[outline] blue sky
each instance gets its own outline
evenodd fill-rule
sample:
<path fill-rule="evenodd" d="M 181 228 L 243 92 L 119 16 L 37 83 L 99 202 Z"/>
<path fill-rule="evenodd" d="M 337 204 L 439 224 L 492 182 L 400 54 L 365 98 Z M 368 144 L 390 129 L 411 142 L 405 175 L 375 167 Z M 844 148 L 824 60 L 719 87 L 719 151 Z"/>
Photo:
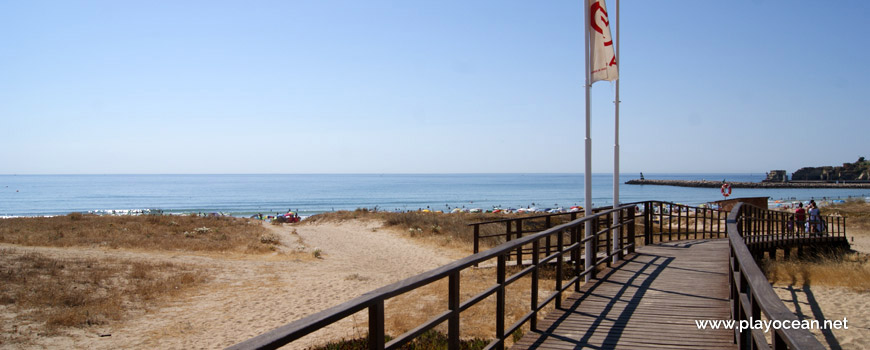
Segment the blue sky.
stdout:
<path fill-rule="evenodd" d="M 583 172 L 584 120 L 582 1 L 19 1 L 0 1 L 0 170 L 0 174 L 221 173 L 438 173 Z M 667 1 L 625 0 L 621 2 L 621 169 L 625 172 L 751 172 L 837 164 L 869 156 L 867 105 L 870 52 L 870 3 L 863 1 Z M 613 84 L 601 81 L 593 86 L 593 173 L 613 171 Z M 615 1 L 606 2 L 614 22 Z"/>

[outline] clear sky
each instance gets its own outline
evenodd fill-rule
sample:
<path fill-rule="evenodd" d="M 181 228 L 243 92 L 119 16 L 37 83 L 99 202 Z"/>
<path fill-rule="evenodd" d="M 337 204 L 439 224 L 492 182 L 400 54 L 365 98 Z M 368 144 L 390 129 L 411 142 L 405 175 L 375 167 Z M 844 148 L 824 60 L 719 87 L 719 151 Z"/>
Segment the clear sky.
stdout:
<path fill-rule="evenodd" d="M 1 0 L 0 15 L 0 174 L 223 173 L 438 173 L 583 172 L 584 123 L 582 1 L 373 1 L 61 1 Z M 870 1 L 773 1 L 623 0 L 621 4 L 621 169 L 625 172 L 752 172 L 838 164 L 870 155 L 868 100 L 870 93 Z M 613 152 L 613 83 L 597 82 L 593 89 L 593 172 L 611 173 Z M 615 23 L 615 1 L 607 0 L 608 9 Z"/>

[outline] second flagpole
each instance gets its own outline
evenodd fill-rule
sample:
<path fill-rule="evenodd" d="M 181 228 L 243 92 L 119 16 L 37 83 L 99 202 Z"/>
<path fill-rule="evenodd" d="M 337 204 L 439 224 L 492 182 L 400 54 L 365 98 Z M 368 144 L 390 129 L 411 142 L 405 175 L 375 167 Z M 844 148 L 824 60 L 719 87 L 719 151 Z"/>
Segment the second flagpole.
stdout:
<path fill-rule="evenodd" d="M 590 22 L 590 9 L 589 2 L 584 0 L 584 16 L 585 20 L 584 35 L 585 39 L 586 77 L 585 96 L 586 100 L 585 113 L 586 136 L 585 143 L 584 196 L 584 216 L 588 217 L 592 215 L 591 177 L 591 145 L 592 147 L 590 127 L 591 113 L 590 101 L 592 80 L 591 79 L 590 34 L 591 23 Z M 592 268 L 594 266 L 593 243 L 591 238 L 585 242 L 584 248 L 585 250 L 585 269 L 588 273 L 585 276 L 585 282 L 589 282 L 594 276 L 594 272 Z M 587 238 L 594 234 L 591 220 L 587 220 L 584 225 L 585 232 L 584 237 Z"/>
<path fill-rule="evenodd" d="M 614 156 L 613 191 L 613 208 L 620 206 L 619 193 L 620 178 L 619 175 L 619 167 L 620 163 L 619 156 L 619 108 L 620 104 L 619 89 L 620 79 L 618 77 L 615 83 L 615 133 Z M 615 53 L 617 68 L 621 66 L 621 62 L 619 58 L 619 50 L 620 36 L 619 0 L 616 0 L 616 20 Z M 616 252 L 619 248 L 619 229 L 614 229 L 612 235 L 612 251 Z M 613 216 L 613 226 L 617 227 L 620 220 L 620 212 L 616 211 Z M 619 255 L 613 255 L 612 262 L 616 263 L 619 259 Z M 629 245 L 634 242 L 628 242 Z"/>

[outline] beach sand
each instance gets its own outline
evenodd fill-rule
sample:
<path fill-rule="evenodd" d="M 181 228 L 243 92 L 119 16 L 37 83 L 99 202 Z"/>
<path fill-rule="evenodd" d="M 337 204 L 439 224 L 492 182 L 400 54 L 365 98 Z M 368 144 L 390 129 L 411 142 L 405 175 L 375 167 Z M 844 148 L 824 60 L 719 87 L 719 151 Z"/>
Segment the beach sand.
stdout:
<path fill-rule="evenodd" d="M 845 287 L 811 286 L 784 286 L 778 285 L 773 288 L 790 310 L 796 313 L 799 319 L 818 320 L 840 320 L 847 319 L 848 329 L 810 330 L 827 349 L 870 349 L 870 303 L 866 292 L 861 293 Z"/>
<path fill-rule="evenodd" d="M 348 221 L 340 223 L 303 224 L 267 227 L 281 237 L 280 252 L 272 255 L 232 255 L 139 251 L 98 248 L 51 248 L 2 245 L 5 249 L 33 251 L 52 257 L 115 258 L 190 265 L 208 270 L 212 280 L 201 288 L 181 297 L 154 306 L 148 311 L 130 313 L 124 321 L 102 326 L 67 329 L 63 335 L 49 337 L 32 335 L 30 344 L 0 344 L 1 349 L 34 348 L 56 349 L 65 348 L 113 349 L 214 349 L 226 347 L 293 321 L 347 301 L 369 291 L 445 264 L 471 253 L 405 237 L 399 233 L 381 227 L 381 223 L 366 221 Z M 832 349 L 870 348 L 870 304 L 866 300 L 867 294 L 846 288 L 819 286 L 806 287 L 779 285 L 773 287 L 789 308 L 802 318 L 817 319 L 849 319 L 849 330 L 814 331 L 822 343 Z M 343 338 L 357 338 L 365 335 L 366 311 L 361 312 L 299 340 L 285 348 L 300 349 Z M 870 235 L 856 235 L 853 249 L 870 253 Z M 0 308 L 0 324 L 10 324 L 14 315 Z M 320 258 L 315 258 L 315 251 L 319 252 Z"/>
<path fill-rule="evenodd" d="M 18 247 L 6 244 L 6 249 L 20 249 L 57 257 L 113 257 L 196 265 L 209 271 L 214 279 L 203 288 L 144 313 L 131 314 L 124 323 L 70 330 L 67 335 L 50 337 L 36 336 L 25 348 L 154 349 L 216 349 L 231 345 L 303 317 L 342 303 L 369 291 L 453 261 L 458 252 L 418 244 L 391 231 L 380 229 L 380 223 L 358 221 L 314 225 L 268 226 L 279 234 L 285 253 L 265 258 L 258 256 L 210 256 L 100 249 Z M 298 340 L 288 347 L 294 349 L 321 344 L 329 340 L 365 335 L 356 325 L 367 320 L 364 311 L 331 327 Z M 0 313 L 0 320 L 7 323 L 11 315 Z M 1 348 L 18 348 L 13 344 L 0 344 Z M 320 258 L 314 258 L 314 250 L 320 251 Z"/>
<path fill-rule="evenodd" d="M 775 284 L 774 290 L 790 310 L 796 313 L 799 319 L 821 320 L 848 320 L 849 329 L 811 330 L 817 339 L 828 349 L 870 349 L 870 291 L 860 291 L 852 288 L 818 285 L 799 286 L 780 284 Z M 849 237 L 852 250 L 865 254 L 870 254 L 870 233 L 856 228 L 850 228 Z"/>

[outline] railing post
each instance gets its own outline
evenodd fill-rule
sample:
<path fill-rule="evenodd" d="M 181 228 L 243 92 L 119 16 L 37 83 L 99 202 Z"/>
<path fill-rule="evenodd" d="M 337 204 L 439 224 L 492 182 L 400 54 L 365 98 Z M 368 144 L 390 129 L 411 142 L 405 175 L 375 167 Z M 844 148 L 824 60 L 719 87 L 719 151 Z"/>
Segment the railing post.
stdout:
<path fill-rule="evenodd" d="M 611 265 L 617 263 L 622 257 L 622 238 L 623 240 L 622 229 L 623 225 L 620 220 L 625 216 L 622 215 L 621 209 L 613 212 L 613 216 L 611 221 L 614 227 L 611 239 L 609 244 L 612 246 L 611 251 L 619 253 L 611 257 Z M 615 202 L 614 207 L 617 205 Z"/>
<path fill-rule="evenodd" d="M 474 239 L 473 244 L 473 253 L 476 254 L 479 252 L 480 227 L 481 226 L 477 223 L 473 225 L 473 235 Z M 473 265 L 476 267 L 480 264 L 476 263 Z"/>
<path fill-rule="evenodd" d="M 652 202 L 644 202 L 644 244 L 648 245 L 652 244 L 652 233 L 653 229 L 652 228 L 653 223 L 652 216 L 653 218 L 652 211 Z"/>
<path fill-rule="evenodd" d="M 579 292 L 580 288 L 580 280 L 579 276 L 582 270 L 580 262 L 581 261 L 580 257 L 582 256 L 581 249 L 583 249 L 583 245 L 579 243 L 583 237 L 582 230 L 585 225 L 576 225 L 572 230 L 572 243 L 578 243 L 573 251 L 574 255 L 574 275 L 579 277 L 575 283 L 575 292 Z"/>
<path fill-rule="evenodd" d="M 659 202 L 659 243 L 663 242 L 665 239 L 665 203 L 661 202 Z"/>
<path fill-rule="evenodd" d="M 530 322 L 530 331 L 537 331 L 537 313 L 538 305 L 539 283 L 539 253 L 540 245 L 539 240 L 533 240 L 533 251 L 535 252 L 532 256 L 532 264 L 534 267 L 531 273 L 531 309 L 533 313 Z"/>
<path fill-rule="evenodd" d="M 563 278 L 563 265 L 564 261 L 563 254 L 564 256 L 563 249 L 564 245 L 562 232 L 559 232 L 557 238 L 557 248 L 558 250 L 556 272 L 556 290 L 558 295 L 555 299 L 555 309 L 561 309 L 562 305 L 561 300 L 562 298 L 561 293 Z"/>
<path fill-rule="evenodd" d="M 504 350 L 505 328 L 505 322 L 504 318 L 505 314 L 505 276 L 506 272 L 505 263 L 505 259 L 508 253 L 499 255 L 497 261 L 497 280 L 498 288 L 496 292 L 496 336 L 497 342 L 496 349 L 500 350 Z"/>
<path fill-rule="evenodd" d="M 738 314 L 739 294 L 736 283 L 735 278 L 735 273 L 739 271 L 739 265 L 736 260 L 734 248 L 729 241 L 729 246 L 730 258 L 729 262 L 730 266 L 728 280 L 729 280 L 731 305 L 731 315 L 732 319 L 738 319 Z"/>
<path fill-rule="evenodd" d="M 682 223 L 682 213 L 683 209 L 682 206 L 678 205 L 677 206 L 677 240 L 681 240 L 682 239 L 681 235 Z M 688 235 L 687 233 L 687 237 L 688 239 Z"/>
<path fill-rule="evenodd" d="M 449 287 L 448 306 L 451 313 L 448 320 L 448 350 L 460 350 L 460 289 L 460 272 L 458 270 L 450 274 L 449 279 Z"/>
<path fill-rule="evenodd" d="M 545 238 L 545 256 L 549 256 L 551 253 L 551 238 L 552 237 L 548 236 L 546 237 Z"/>
<path fill-rule="evenodd" d="M 627 241 L 628 249 L 628 253 L 631 254 L 635 252 L 636 241 L 635 236 L 636 222 L 635 216 L 636 214 L 634 205 L 629 211 L 629 216 L 632 220 L 629 222 L 628 233 L 628 243 Z"/>
<path fill-rule="evenodd" d="M 523 247 L 520 245 L 517 249 L 516 253 L 517 261 L 517 266 L 523 266 L 523 255 L 522 251 Z M 523 238 L 522 237 L 523 230 L 522 225 L 522 219 L 517 219 L 516 224 L 516 229 L 517 239 Z"/>
<path fill-rule="evenodd" d="M 738 344 L 738 349 L 752 349 L 751 344 L 751 331 L 745 330 L 739 333 L 740 341 Z M 739 292 L 747 295 L 748 299 L 752 298 L 750 289 L 748 283 L 748 281 L 742 270 L 739 274 L 740 281 L 739 286 Z M 746 315 L 745 310 L 743 306 L 741 301 L 740 294 L 738 294 L 738 301 L 735 303 L 738 304 L 738 312 L 740 316 L 739 320 L 748 320 L 750 315 Z"/>
<path fill-rule="evenodd" d="M 702 208 L 703 212 L 702 229 L 702 238 L 706 238 L 707 230 L 707 226 L 706 224 L 708 219 L 709 211 L 707 208 Z"/>
<path fill-rule="evenodd" d="M 784 350 L 788 349 L 788 347 L 779 331 L 775 330 L 774 330 L 772 335 L 772 339 L 771 350 Z"/>
<path fill-rule="evenodd" d="M 609 227 L 605 231 L 605 242 L 604 246 L 605 248 L 606 264 L 607 268 L 612 266 L 611 262 L 611 258 L 609 256 L 612 252 L 612 244 L 611 244 L 613 232 Z M 605 227 L 609 226 L 611 222 L 609 213 L 605 222 Z"/>
<path fill-rule="evenodd" d="M 629 210 L 625 209 L 626 214 L 624 216 L 622 212 L 624 209 L 620 209 L 617 215 L 621 218 L 617 224 L 617 229 L 616 233 L 618 237 L 614 241 L 619 243 L 614 247 L 617 253 L 613 260 L 614 265 L 620 260 L 624 258 L 625 249 L 626 243 L 626 231 L 625 229 L 629 223 L 623 219 L 627 217 L 628 211 Z"/>
<path fill-rule="evenodd" d="M 545 239 L 545 246 L 546 256 L 550 256 L 551 246 L 551 237 L 548 235 Z M 551 223 L 550 218 L 550 216 L 546 216 L 546 227 L 549 228 Z M 573 217 L 576 214 L 572 214 Z"/>
<path fill-rule="evenodd" d="M 591 227 L 593 228 L 592 232 L 588 232 L 587 235 L 591 235 L 592 239 L 591 243 L 592 248 L 591 252 L 587 253 L 587 258 L 590 260 L 587 264 L 587 269 L 591 269 L 588 275 L 591 279 L 595 279 L 597 274 L 595 272 L 597 265 L 597 256 L 598 252 L 599 238 L 597 233 L 599 225 L 598 217 L 595 217 L 592 221 Z"/>
<path fill-rule="evenodd" d="M 841 228 L 843 230 L 838 233 L 838 234 L 843 237 L 846 238 L 845 230 L 846 226 L 846 217 L 842 217 L 842 226 L 838 225 L 838 232 Z"/>
<path fill-rule="evenodd" d="M 368 329 L 369 337 L 369 350 L 383 350 L 385 346 L 384 323 L 384 300 L 378 300 L 368 308 L 369 312 L 369 331 Z"/>
<path fill-rule="evenodd" d="M 512 224 L 513 220 L 507 220 L 506 222 L 505 220 L 506 226 L 506 232 L 505 236 L 506 238 L 506 242 L 509 241 L 511 241 L 512 229 Z M 509 259 L 510 258 L 510 254 L 506 257 Z"/>

